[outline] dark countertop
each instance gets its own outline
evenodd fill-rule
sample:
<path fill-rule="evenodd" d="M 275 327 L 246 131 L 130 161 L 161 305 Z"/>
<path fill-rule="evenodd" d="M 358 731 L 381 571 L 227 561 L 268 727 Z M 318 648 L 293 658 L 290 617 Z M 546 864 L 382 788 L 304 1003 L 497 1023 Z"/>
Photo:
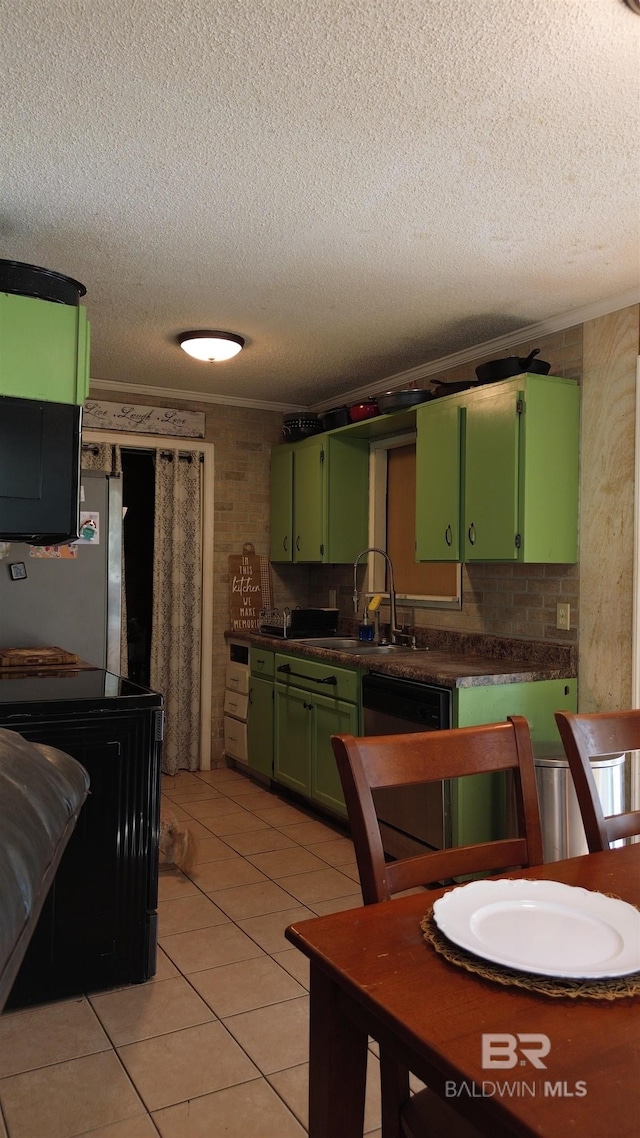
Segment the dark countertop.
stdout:
<path fill-rule="evenodd" d="M 560 645 L 545 645 L 541 642 L 507 641 L 492 637 L 477 637 L 477 648 L 484 646 L 488 651 L 475 653 L 469 650 L 470 635 L 460 636 L 458 650 L 441 647 L 409 649 L 389 656 L 380 655 L 361 657 L 345 651 L 313 647 L 299 640 L 265 636 L 257 632 L 226 632 L 225 638 L 278 652 L 293 653 L 311 659 L 393 676 L 449 688 L 458 688 L 557 679 L 573 678 L 577 674 L 572 652 Z M 511 649 L 514 656 L 526 658 L 513 658 L 505 654 Z M 503 655 L 494 654 L 502 648 Z"/>

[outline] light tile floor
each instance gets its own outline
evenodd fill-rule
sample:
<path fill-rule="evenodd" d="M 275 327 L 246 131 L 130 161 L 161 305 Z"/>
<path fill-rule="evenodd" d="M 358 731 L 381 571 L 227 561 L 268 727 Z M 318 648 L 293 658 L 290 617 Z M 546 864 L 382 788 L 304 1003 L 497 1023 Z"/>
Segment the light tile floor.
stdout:
<path fill-rule="evenodd" d="M 333 827 L 230 769 L 163 777 L 164 804 L 189 825 L 197 839 L 197 862 L 188 875 L 164 866 L 160 880 L 158 972 L 150 982 L 0 1016 L 0 1138 L 219 1138 L 296 1138 L 307 1133 L 308 963 L 284 938 L 284 928 L 293 921 L 362 904 L 352 843 Z M 380 1138 L 379 1064 L 374 1043 L 370 1050 L 365 1129 L 370 1138 Z"/>

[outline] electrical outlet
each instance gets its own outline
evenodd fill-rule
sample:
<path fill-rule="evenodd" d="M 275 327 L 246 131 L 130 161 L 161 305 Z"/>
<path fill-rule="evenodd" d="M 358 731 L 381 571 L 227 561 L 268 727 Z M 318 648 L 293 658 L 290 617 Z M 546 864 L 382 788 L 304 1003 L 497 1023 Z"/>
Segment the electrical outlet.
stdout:
<path fill-rule="evenodd" d="M 569 630 L 570 628 L 570 603 L 558 603 L 557 606 L 556 629 Z"/>

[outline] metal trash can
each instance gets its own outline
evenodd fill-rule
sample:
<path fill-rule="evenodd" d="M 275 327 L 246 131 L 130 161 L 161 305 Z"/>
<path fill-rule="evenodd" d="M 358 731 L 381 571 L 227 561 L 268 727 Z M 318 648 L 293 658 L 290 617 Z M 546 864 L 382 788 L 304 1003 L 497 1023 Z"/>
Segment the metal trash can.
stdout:
<path fill-rule="evenodd" d="M 588 849 L 584 829 L 571 773 L 561 742 L 533 743 L 534 759 L 541 820 L 544 860 L 548 862 L 588 853 Z M 592 768 L 604 815 L 616 814 L 624 811 L 625 787 L 624 779 L 625 753 L 592 759 Z"/>

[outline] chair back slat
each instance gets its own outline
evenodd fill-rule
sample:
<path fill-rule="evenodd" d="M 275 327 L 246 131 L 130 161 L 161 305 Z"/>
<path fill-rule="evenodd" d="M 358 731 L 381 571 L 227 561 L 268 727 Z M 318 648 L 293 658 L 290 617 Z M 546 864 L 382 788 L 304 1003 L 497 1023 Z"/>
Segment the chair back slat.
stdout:
<path fill-rule="evenodd" d="M 584 826 L 589 852 L 596 852 L 608 849 L 612 841 L 640 834 L 640 810 L 605 817 L 591 764 L 591 759 L 640 750 L 640 709 L 612 712 L 576 714 L 564 711 L 554 713 L 570 768 Z"/>
<path fill-rule="evenodd" d="M 541 831 L 533 757 L 528 723 L 523 717 L 515 716 L 502 723 L 403 735 L 356 737 L 345 735 L 331 736 L 345 797 L 365 904 L 389 899 L 395 892 L 455 877 L 541 863 L 543 859 Z M 372 791 L 384 788 L 414 785 L 499 771 L 512 771 L 516 805 L 518 837 L 429 852 L 387 864 Z"/>
<path fill-rule="evenodd" d="M 461 847 L 455 847 L 416 856 L 387 864 L 386 871 L 392 894 L 421 885 L 432 885 L 444 879 L 480 873 L 490 873 L 496 870 L 528 864 L 527 842 L 522 838 L 511 838 Z"/>

